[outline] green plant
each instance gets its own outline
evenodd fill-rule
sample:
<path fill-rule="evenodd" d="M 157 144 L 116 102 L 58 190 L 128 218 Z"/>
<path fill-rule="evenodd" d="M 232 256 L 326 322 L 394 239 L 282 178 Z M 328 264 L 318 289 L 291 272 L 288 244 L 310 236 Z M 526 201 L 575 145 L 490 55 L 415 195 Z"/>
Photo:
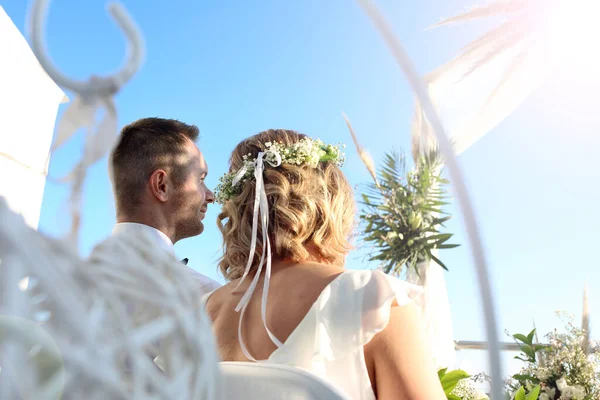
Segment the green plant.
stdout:
<path fill-rule="evenodd" d="M 522 334 L 517 334 L 513 335 L 513 337 L 519 346 L 522 353 L 514 358 L 525 362 L 536 363 L 537 358 L 536 353 L 540 351 L 548 348 L 549 346 L 538 344 L 533 343 L 535 336 L 536 330 L 534 329 L 526 336 Z"/>
<path fill-rule="evenodd" d="M 514 400 L 537 400 L 540 392 L 540 385 L 536 385 L 530 392 L 526 394 L 525 389 L 522 385 L 515 394 Z"/>
<path fill-rule="evenodd" d="M 510 391 L 514 392 L 514 400 L 537 400 L 541 390 L 540 383 L 541 381 L 532 370 L 524 369 L 518 373 L 512 376 L 513 383 L 508 384 Z M 530 364 L 537 364 L 538 352 L 548 347 L 534 342 L 536 330 L 534 328 L 528 335 L 518 334 L 511 335 L 519 346 L 521 353 L 514 358 Z"/>
<path fill-rule="evenodd" d="M 419 262 L 427 263 L 432 260 L 447 270 L 446 266 L 432 252 L 437 249 L 450 249 L 459 245 L 446 243 L 453 235 L 448 233 L 441 233 L 438 228 L 452 217 L 443 211 L 442 207 L 447 204 L 447 194 L 444 187 L 449 182 L 442 177 L 442 162 L 438 151 L 432 151 L 418 159 L 414 169 L 405 174 L 405 157 L 395 152 L 385 154 L 382 167 L 379 172 L 375 183 L 369 185 L 367 192 L 362 195 L 365 208 L 360 215 L 361 220 L 365 223 L 364 240 L 373 244 L 375 249 L 370 259 L 380 261 L 385 272 L 399 275 L 404 267 L 415 268 Z"/>
<path fill-rule="evenodd" d="M 449 400 L 460 400 L 462 398 L 452 393 L 461 380 L 470 378 L 469 374 L 462 370 L 453 370 L 449 372 L 445 368 L 438 371 L 438 376 L 444 392 Z"/>
<path fill-rule="evenodd" d="M 507 383 L 507 388 L 515 400 L 528 400 L 532 399 L 549 400 L 559 399 L 564 400 L 600 400 L 600 374 L 598 358 L 596 354 L 587 355 L 584 346 L 586 342 L 584 331 L 574 326 L 572 321 L 566 321 L 566 331 L 560 333 L 556 329 L 547 335 L 548 345 L 534 344 L 535 328 L 528 335 L 516 334 L 512 336 L 518 344 L 521 351 L 520 355 L 515 358 L 527 363 L 519 372 L 511 377 Z"/>

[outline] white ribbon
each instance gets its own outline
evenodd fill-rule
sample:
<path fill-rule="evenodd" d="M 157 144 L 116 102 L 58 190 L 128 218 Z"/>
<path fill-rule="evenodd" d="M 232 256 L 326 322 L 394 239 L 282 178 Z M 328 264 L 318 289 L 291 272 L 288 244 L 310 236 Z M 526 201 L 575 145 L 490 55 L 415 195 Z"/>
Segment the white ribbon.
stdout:
<path fill-rule="evenodd" d="M 236 313 L 241 311 L 238 327 L 238 335 L 241 348 L 244 354 L 249 360 L 256 361 L 249 352 L 245 345 L 242 334 L 242 326 L 243 318 L 251 297 L 257 285 L 266 259 L 265 278 L 263 288 L 261 307 L 261 316 L 264 328 L 272 342 L 278 347 L 283 346 L 283 343 L 277 339 L 267 326 L 266 319 L 266 306 L 271 273 L 271 248 L 268 233 L 269 214 L 268 209 L 268 202 L 264 186 L 263 174 L 265 161 L 270 165 L 274 167 L 281 165 L 281 155 L 276 151 L 270 149 L 264 152 L 260 151 L 254 164 L 254 175 L 256 183 L 253 214 L 252 233 L 252 237 L 248 261 L 243 275 L 234 291 L 238 288 L 249 274 L 254 256 L 256 245 L 259 213 L 261 223 L 263 248 L 260 262 L 254 278 L 235 309 Z M 249 165 L 245 164 L 235 176 L 231 184 L 236 185 L 246 173 Z M 274 155 L 275 161 L 264 158 L 268 155 Z"/>

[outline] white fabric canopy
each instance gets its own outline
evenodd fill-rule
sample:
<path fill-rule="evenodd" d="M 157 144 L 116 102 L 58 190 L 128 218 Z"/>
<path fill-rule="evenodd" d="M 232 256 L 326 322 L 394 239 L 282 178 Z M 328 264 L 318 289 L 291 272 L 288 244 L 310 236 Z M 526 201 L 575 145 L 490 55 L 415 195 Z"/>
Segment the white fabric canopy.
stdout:
<path fill-rule="evenodd" d="M 64 93 L 47 75 L 33 54 L 27 42 L 5 11 L 0 6 L 0 88 L 0 165 L 0 196 L 4 197 L 12 210 L 22 215 L 29 226 L 37 230 L 41 209 L 50 149 L 57 112 L 60 103 L 68 101 Z"/>

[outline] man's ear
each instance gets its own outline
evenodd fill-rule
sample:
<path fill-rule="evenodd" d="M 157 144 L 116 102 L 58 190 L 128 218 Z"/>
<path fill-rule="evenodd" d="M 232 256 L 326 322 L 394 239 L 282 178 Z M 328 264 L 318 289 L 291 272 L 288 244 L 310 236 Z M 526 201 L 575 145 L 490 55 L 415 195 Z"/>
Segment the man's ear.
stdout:
<path fill-rule="evenodd" d="M 157 200 L 161 202 L 165 202 L 168 200 L 170 193 L 170 186 L 168 183 L 168 177 L 166 172 L 162 169 L 157 169 L 151 174 L 149 182 L 150 186 L 150 190 Z"/>

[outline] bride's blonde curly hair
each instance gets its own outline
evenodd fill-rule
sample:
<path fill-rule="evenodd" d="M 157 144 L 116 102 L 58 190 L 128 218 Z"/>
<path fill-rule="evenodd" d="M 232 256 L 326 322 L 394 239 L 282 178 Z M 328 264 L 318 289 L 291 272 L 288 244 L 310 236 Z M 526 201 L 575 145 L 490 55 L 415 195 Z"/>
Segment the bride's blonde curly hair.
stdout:
<path fill-rule="evenodd" d="M 317 168 L 306 165 L 283 164 L 275 168 L 265 165 L 264 176 L 264 185 L 269 205 L 269 225 L 268 232 L 273 257 L 298 262 L 309 258 L 309 251 L 323 262 L 342 265 L 348 252 L 352 249 L 351 241 L 355 224 L 356 205 L 352 189 L 340 168 L 333 162 L 320 162 Z M 243 184 L 241 193 L 226 201 L 216 222 L 223 236 L 223 254 L 219 261 L 219 268 L 227 280 L 235 280 L 242 276 L 248 259 L 251 244 L 253 212 L 256 185 L 253 179 Z M 282 142 L 286 147 L 297 143 L 307 136 L 291 130 L 271 129 L 253 136 L 239 143 L 233 151 L 230 160 L 230 173 L 239 170 L 243 164 L 243 156 L 250 154 L 252 158 L 265 149 L 264 143 Z M 258 224 L 257 243 L 251 271 L 257 270 L 263 247 L 261 224 Z"/>

